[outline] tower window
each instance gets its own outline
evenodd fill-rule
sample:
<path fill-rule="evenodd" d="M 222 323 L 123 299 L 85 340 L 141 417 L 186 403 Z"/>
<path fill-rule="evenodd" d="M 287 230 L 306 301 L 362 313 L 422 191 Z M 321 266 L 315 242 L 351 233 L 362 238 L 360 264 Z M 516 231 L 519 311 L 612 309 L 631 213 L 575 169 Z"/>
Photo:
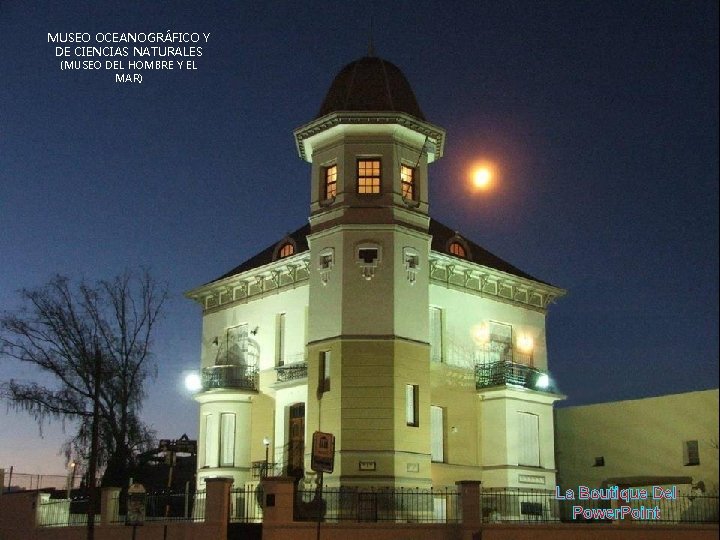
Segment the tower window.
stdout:
<path fill-rule="evenodd" d="M 295 252 L 294 246 L 290 243 L 285 243 L 280 249 L 279 253 L 279 257 L 282 258 L 287 257 L 291 255 Z"/>
<path fill-rule="evenodd" d="M 405 165 L 401 165 L 401 189 L 403 198 L 410 200 L 414 200 L 415 196 L 415 169 Z"/>
<path fill-rule="evenodd" d="M 358 180 L 357 189 L 359 194 L 380 194 L 381 168 L 380 160 L 358 160 L 357 165 Z"/>
<path fill-rule="evenodd" d="M 329 199 L 334 198 L 337 194 L 337 165 L 332 165 L 324 169 L 324 198 Z"/>
<path fill-rule="evenodd" d="M 466 251 L 464 247 L 458 242 L 452 242 L 450 245 L 449 249 L 450 253 L 458 257 L 465 258 L 466 258 Z"/>

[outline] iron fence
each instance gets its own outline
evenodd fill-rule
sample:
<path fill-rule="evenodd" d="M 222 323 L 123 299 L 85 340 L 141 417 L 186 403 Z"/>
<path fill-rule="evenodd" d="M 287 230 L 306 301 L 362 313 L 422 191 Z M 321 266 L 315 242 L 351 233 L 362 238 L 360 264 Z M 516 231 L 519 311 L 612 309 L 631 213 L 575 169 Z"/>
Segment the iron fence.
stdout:
<path fill-rule="evenodd" d="M 79 497 L 68 499 L 64 498 L 52 499 L 49 493 L 41 493 L 40 500 L 37 509 L 36 520 L 38 526 L 45 527 L 74 526 L 81 526 L 86 525 L 88 520 L 89 500 L 87 497 Z M 99 512 L 95 516 L 95 522 L 99 523 L 100 519 Z"/>
<path fill-rule="evenodd" d="M 249 484 L 244 487 L 232 489 L 230 495 L 231 507 L 230 522 L 262 523 L 262 515 L 263 493 L 261 486 Z"/>
<path fill-rule="evenodd" d="M 205 491 L 189 492 L 175 492 L 168 490 L 157 491 L 145 494 L 145 521 L 202 521 L 205 517 Z M 124 523 L 127 518 L 127 494 L 124 490 L 116 495 L 114 502 L 115 513 L 111 518 L 111 522 Z"/>
<path fill-rule="evenodd" d="M 696 496 L 679 494 L 673 498 L 653 499 L 651 494 L 648 499 L 628 501 L 616 500 L 557 500 L 553 491 L 540 490 L 497 488 L 499 489 L 486 488 L 481 491 L 481 517 L 483 522 L 561 522 L 574 523 L 626 521 L 652 523 L 718 523 L 718 496 Z"/>
<path fill-rule="evenodd" d="M 335 522 L 344 521 L 367 522 L 436 523 L 454 523 L 460 521 L 459 493 L 454 489 L 388 488 L 331 487 L 323 487 L 322 490 L 298 490 L 296 494 L 295 521 L 316 521 Z"/>

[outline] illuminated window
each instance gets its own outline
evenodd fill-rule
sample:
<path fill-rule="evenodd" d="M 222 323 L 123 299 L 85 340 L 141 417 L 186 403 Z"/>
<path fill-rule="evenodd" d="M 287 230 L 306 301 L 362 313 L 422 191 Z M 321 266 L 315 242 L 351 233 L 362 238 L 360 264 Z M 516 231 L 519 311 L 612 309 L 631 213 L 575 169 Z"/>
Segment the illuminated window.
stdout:
<path fill-rule="evenodd" d="M 357 189 L 359 194 L 380 194 L 380 189 L 381 169 L 380 160 L 358 160 L 357 165 L 358 163 L 358 180 Z"/>
<path fill-rule="evenodd" d="M 331 199 L 337 195 L 337 165 L 332 165 L 324 169 L 324 199 Z"/>
<path fill-rule="evenodd" d="M 413 200 L 415 197 L 415 175 L 414 177 L 415 170 L 412 168 L 401 164 L 401 189 L 403 198 L 410 200 Z"/>
<path fill-rule="evenodd" d="M 458 242 L 454 242 L 450 244 L 450 248 L 449 249 L 450 253 L 458 257 L 465 258 L 466 256 L 466 251 L 464 247 Z"/>
<path fill-rule="evenodd" d="M 282 258 L 287 257 L 291 255 L 295 252 L 294 246 L 290 243 L 285 243 L 281 248 L 279 252 L 279 257 Z"/>

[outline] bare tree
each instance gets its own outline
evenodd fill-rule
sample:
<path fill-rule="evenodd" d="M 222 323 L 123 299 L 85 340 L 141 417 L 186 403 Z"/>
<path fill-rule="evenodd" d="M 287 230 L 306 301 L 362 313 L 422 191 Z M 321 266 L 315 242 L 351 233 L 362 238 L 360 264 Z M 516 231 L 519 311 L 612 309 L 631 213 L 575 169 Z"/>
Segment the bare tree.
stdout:
<path fill-rule="evenodd" d="M 151 335 L 167 296 L 167 289 L 158 285 L 147 271 L 136 273 L 127 271 L 111 280 L 90 284 L 82 282 L 74 288 L 67 277 L 57 276 L 42 288 L 20 291 L 24 306 L 18 313 L 5 312 L 0 318 L 0 358 L 11 359 L 33 366 L 54 380 L 53 384 L 28 383 L 11 380 L 0 385 L 0 393 L 14 408 L 28 411 L 40 424 L 53 419 L 76 422 L 79 429 L 64 447 L 67 457 L 88 458 L 92 436 L 93 406 L 97 400 L 99 440 L 97 452 L 98 463 L 106 467 L 102 485 L 121 486 L 126 482 L 136 453 L 151 442 L 152 434 L 140 418 L 145 381 L 157 375 L 150 354 Z"/>

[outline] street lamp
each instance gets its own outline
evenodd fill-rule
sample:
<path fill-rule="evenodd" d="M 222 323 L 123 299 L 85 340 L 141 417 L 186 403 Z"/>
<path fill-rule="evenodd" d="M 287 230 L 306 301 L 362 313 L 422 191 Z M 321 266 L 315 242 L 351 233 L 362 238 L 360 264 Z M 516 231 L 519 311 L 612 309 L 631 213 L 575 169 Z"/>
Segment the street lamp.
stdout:
<path fill-rule="evenodd" d="M 263 477 L 267 477 L 267 474 L 269 462 L 269 449 L 270 441 L 268 437 L 267 436 L 263 438 L 263 444 L 265 448 L 265 454 L 264 473 Z"/>
<path fill-rule="evenodd" d="M 67 498 L 70 499 L 71 497 L 71 493 L 73 488 L 76 465 L 72 460 L 69 464 L 70 471 L 68 475 L 67 488 Z"/>

